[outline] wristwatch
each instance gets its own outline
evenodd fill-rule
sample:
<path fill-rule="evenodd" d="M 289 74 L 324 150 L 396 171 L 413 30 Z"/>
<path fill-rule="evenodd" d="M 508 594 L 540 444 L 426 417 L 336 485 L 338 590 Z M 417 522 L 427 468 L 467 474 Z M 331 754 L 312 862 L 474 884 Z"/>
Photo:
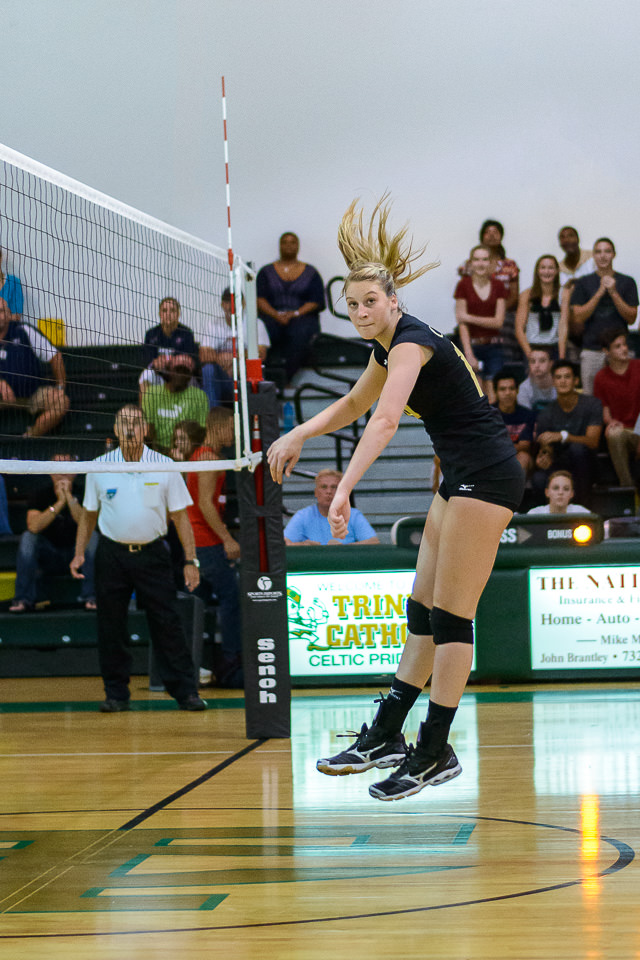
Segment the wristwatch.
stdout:
<path fill-rule="evenodd" d="M 197 568 L 198 570 L 200 567 L 200 562 L 197 557 L 192 559 L 185 559 L 184 565 L 191 565 Z"/>

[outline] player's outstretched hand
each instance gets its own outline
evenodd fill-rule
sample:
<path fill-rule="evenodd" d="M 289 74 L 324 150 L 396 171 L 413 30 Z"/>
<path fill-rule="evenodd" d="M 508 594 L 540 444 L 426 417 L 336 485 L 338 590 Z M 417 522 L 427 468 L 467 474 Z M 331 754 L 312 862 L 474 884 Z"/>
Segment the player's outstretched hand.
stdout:
<path fill-rule="evenodd" d="M 341 492 L 338 488 L 329 509 L 328 518 L 330 525 L 332 537 L 342 540 L 347 535 L 351 509 L 348 494 Z"/>
<path fill-rule="evenodd" d="M 267 453 L 267 458 L 272 478 L 276 483 L 282 483 L 283 475 L 289 477 L 299 458 L 304 441 L 299 432 L 300 428 L 296 427 L 272 443 Z"/>

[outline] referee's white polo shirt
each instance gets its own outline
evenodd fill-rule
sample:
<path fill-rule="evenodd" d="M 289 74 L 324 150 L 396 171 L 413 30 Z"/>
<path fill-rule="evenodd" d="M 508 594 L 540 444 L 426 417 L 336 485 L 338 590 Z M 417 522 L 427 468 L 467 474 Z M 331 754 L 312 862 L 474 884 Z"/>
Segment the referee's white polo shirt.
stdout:
<path fill-rule="evenodd" d="M 193 503 L 181 474 L 164 472 L 152 473 L 87 473 L 83 506 L 87 511 L 99 511 L 98 528 L 103 535 L 117 542 L 140 544 L 147 543 L 165 535 L 167 531 L 167 511 L 182 510 Z M 144 446 L 141 462 L 173 462 L 170 458 L 161 455 Z M 98 462 L 126 462 L 119 448 L 95 459 Z"/>

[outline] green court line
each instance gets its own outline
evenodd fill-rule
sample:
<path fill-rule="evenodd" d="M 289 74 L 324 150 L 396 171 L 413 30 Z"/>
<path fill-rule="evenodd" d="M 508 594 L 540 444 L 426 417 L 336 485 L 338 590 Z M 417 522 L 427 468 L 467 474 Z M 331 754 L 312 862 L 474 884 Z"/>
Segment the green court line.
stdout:
<path fill-rule="evenodd" d="M 611 690 L 598 686 L 591 690 L 577 690 L 565 686 L 561 689 L 553 690 L 542 690 L 466 691 L 463 695 L 462 702 L 474 701 L 478 704 L 509 703 L 517 702 L 530 703 L 543 700 L 570 699 L 574 702 L 603 696 L 611 700 L 625 698 L 631 695 L 637 697 L 637 688 L 627 688 Z M 100 701 L 56 701 L 49 702 L 36 701 L 0 704 L 0 714 L 26 713 L 98 712 Z M 178 710 L 177 704 L 171 699 L 165 700 L 131 700 L 131 711 L 157 711 Z M 205 695 L 210 709 L 244 709 L 244 697 L 224 699 L 208 698 Z M 315 695 L 311 693 L 293 698 L 293 702 L 309 702 L 329 704 L 332 698 L 326 695 Z M 344 700 L 368 695 L 353 693 L 336 695 L 336 699 Z"/>
<path fill-rule="evenodd" d="M 21 713 L 93 712 L 99 712 L 100 701 L 70 701 L 48 702 L 37 701 L 39 702 L 21 702 L 0 704 L 0 714 Z M 130 706 L 131 712 L 179 710 L 174 700 L 141 701 L 132 700 Z M 209 709 L 236 709 L 244 707 L 244 697 L 229 699 L 207 699 L 206 697 Z"/>
<path fill-rule="evenodd" d="M 150 854 L 139 854 L 115 869 L 108 876 L 117 877 L 121 877 L 125 876 L 133 869 L 148 858 Z"/>
<path fill-rule="evenodd" d="M 201 906 L 196 909 L 201 910 L 212 910 L 220 904 L 223 900 L 227 898 L 228 894 L 218 894 L 211 896 L 200 905 Z"/>
<path fill-rule="evenodd" d="M 90 911 L 68 911 L 73 913 L 114 912 L 126 912 L 137 911 L 142 912 L 151 910 L 155 912 L 175 910 L 213 910 L 228 897 L 228 893 L 213 894 L 206 898 L 198 907 L 187 907 L 173 902 L 163 907 L 154 907 L 149 902 L 166 896 L 161 888 L 157 887 L 158 893 L 150 892 L 141 893 L 135 898 L 131 898 L 130 902 L 113 902 L 117 898 L 112 898 L 112 902 L 104 906 L 95 904 Z M 106 888 L 102 887 L 92 887 L 83 892 L 79 897 L 92 899 L 99 898 Z M 171 895 L 175 897 L 196 896 L 189 891 L 186 885 L 183 893 Z M 46 912 L 60 912 L 58 911 L 42 911 Z"/>
<path fill-rule="evenodd" d="M 610 689 L 595 684 L 593 689 L 574 689 L 566 684 L 561 689 L 480 691 L 466 690 L 462 697 L 462 703 L 471 701 L 479 704 L 490 703 L 529 702 L 546 700 L 569 699 L 573 702 L 598 698 L 605 698 L 609 700 L 626 698 L 630 696 L 636 699 L 638 695 L 638 688 L 628 688 Z M 369 693 L 359 693 L 354 691 L 348 694 L 336 694 L 334 698 L 330 695 L 317 696 L 310 694 L 295 698 L 293 702 L 324 702 L 327 707 L 335 705 L 334 700 L 345 700 L 349 698 L 355 699 L 359 698 L 370 699 Z"/>
<path fill-rule="evenodd" d="M 454 845 L 465 845 L 469 838 L 475 827 L 475 824 L 467 824 L 461 826 L 456 836 L 452 841 Z"/>
<path fill-rule="evenodd" d="M 625 698 L 631 695 L 637 698 L 637 689 L 630 688 L 610 690 L 600 687 L 589 690 L 581 689 L 573 689 L 569 686 L 564 686 L 560 689 L 549 690 L 509 691 L 466 691 L 463 695 L 463 700 L 475 700 L 477 704 L 490 703 L 529 702 L 548 700 L 569 699 L 573 702 L 581 700 L 592 700 L 596 697 L 605 697 L 609 700 Z"/>

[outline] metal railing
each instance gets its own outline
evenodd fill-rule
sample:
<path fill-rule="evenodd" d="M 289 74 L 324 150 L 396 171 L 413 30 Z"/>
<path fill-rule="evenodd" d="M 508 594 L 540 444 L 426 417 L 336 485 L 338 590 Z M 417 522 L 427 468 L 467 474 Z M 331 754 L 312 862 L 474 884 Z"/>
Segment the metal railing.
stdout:
<path fill-rule="evenodd" d="M 361 437 L 360 420 L 356 420 L 350 425 L 349 432 L 344 429 L 325 435 L 334 440 L 335 448 L 336 469 L 342 472 L 344 468 L 343 444 L 347 444 L 353 449 Z M 344 394 L 329 387 L 307 383 L 298 387 L 294 395 L 294 409 L 297 423 L 302 423 L 304 419 L 302 411 L 302 400 L 304 395 L 309 392 L 320 393 L 325 396 L 340 399 Z M 364 415 L 365 425 L 371 416 L 371 412 L 367 411 Z"/>

